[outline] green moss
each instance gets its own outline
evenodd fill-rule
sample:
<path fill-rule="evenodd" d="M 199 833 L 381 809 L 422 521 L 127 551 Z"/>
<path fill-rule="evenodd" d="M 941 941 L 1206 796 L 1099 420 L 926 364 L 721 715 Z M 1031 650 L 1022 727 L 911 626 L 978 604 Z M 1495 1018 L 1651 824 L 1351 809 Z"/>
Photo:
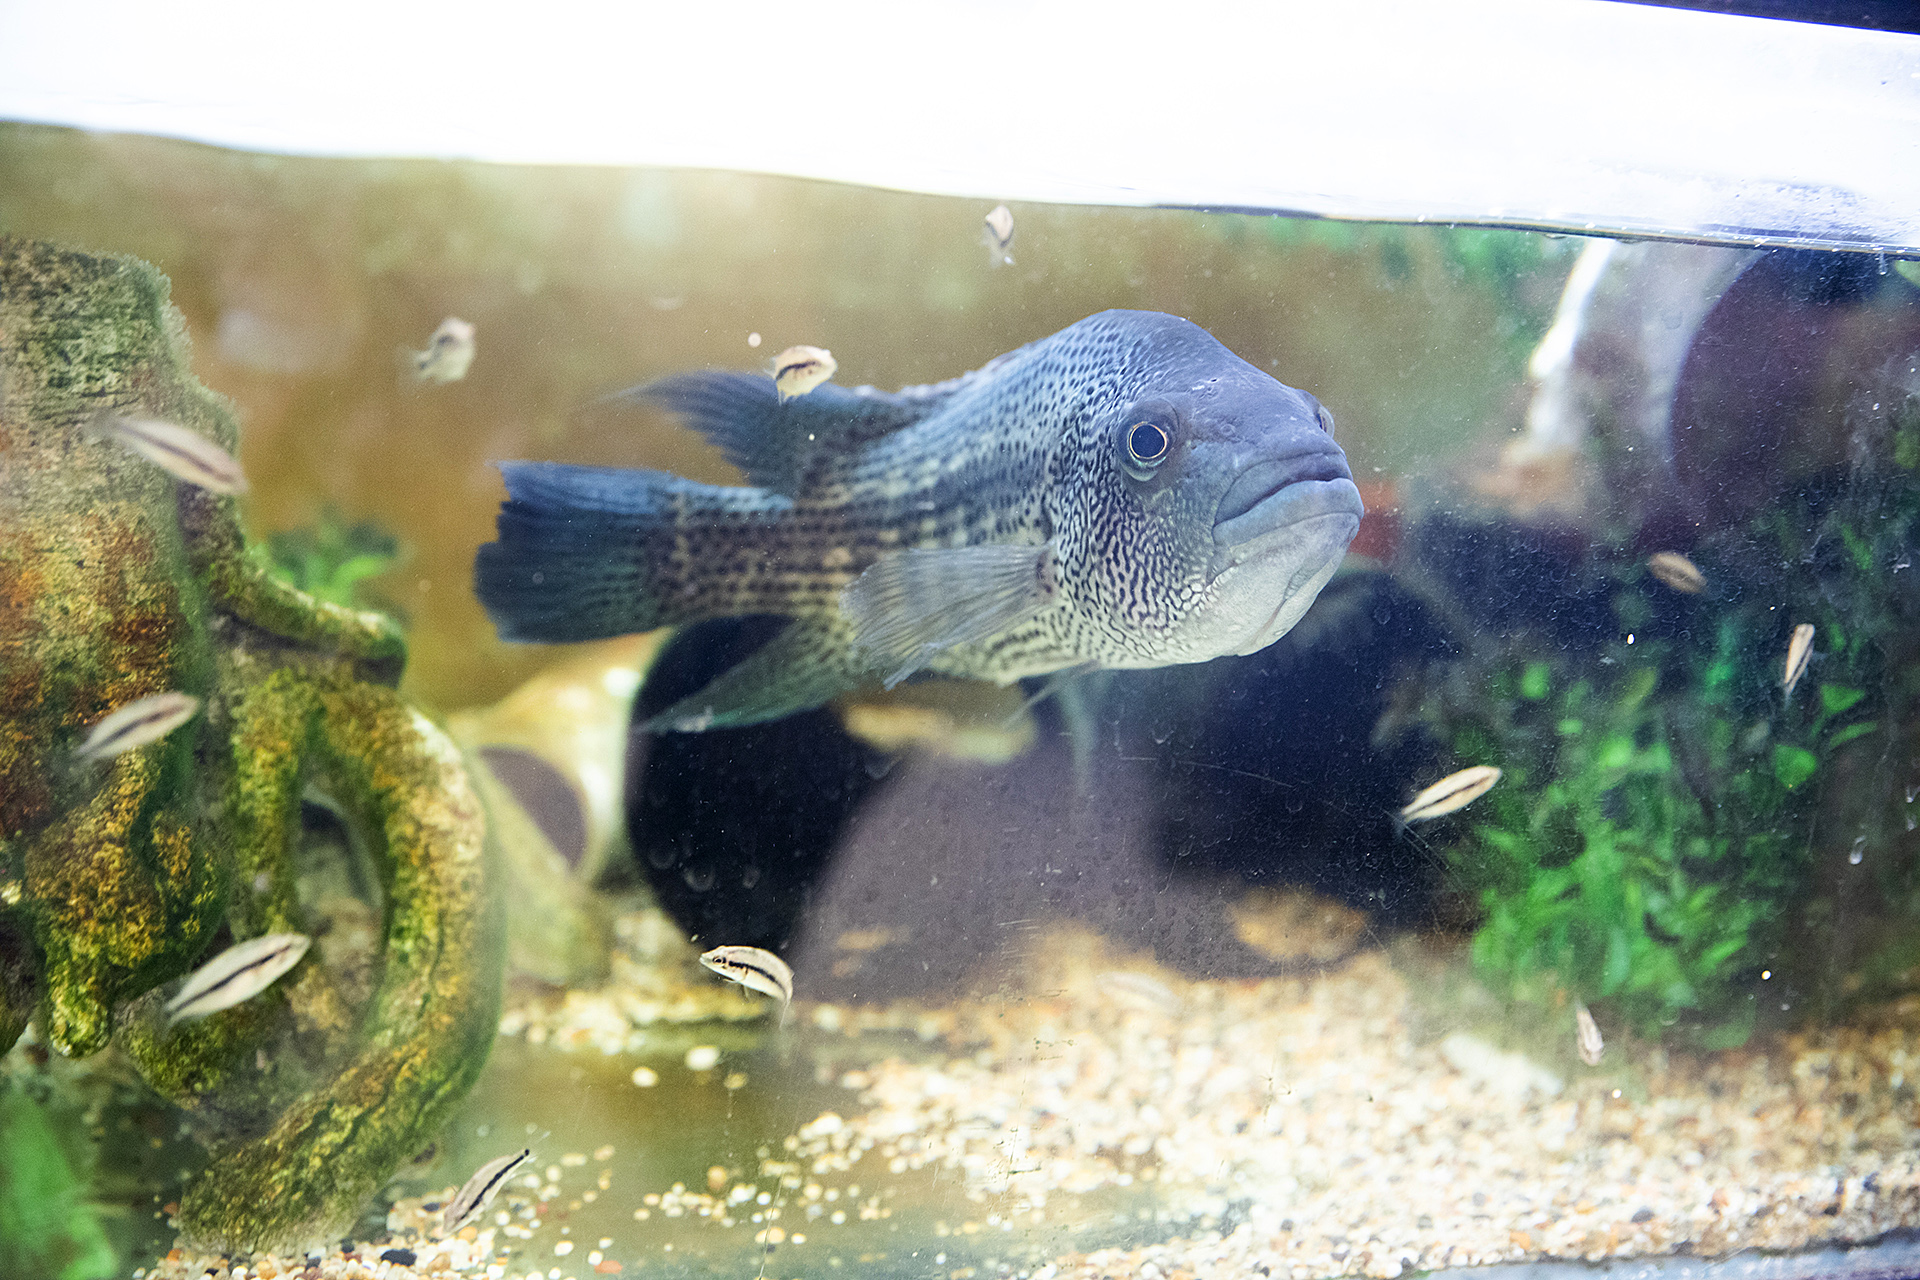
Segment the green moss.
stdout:
<path fill-rule="evenodd" d="M 10 408 L 0 491 L 0 827 L 0 1049 L 12 1044 L 36 999 L 48 1043 L 75 1057 L 99 1050 L 115 1032 L 149 1084 L 188 1112 L 220 1158 L 182 1197 L 182 1226 L 202 1238 L 235 1245 L 292 1247 L 344 1226 L 405 1156 L 422 1146 L 481 1068 L 498 1019 L 501 931 L 486 892 L 479 811 L 450 743 L 393 694 L 406 649 L 389 620 L 318 600 L 273 577 L 246 551 L 231 499 L 206 494 L 84 430 L 98 408 L 135 408 L 180 422 L 233 450 L 238 432 L 227 406 L 193 381 L 165 280 L 144 264 L 0 238 L 0 373 Z M 224 926 L 236 937 L 305 927 L 297 897 L 300 793 L 320 783 L 374 833 L 386 922 L 373 994 L 328 972 L 318 951 L 262 996 L 178 1029 L 163 1025 L 157 989 L 203 961 Z M 203 697 L 204 713 L 163 740 L 98 764 L 74 761 L 71 749 L 90 723 L 133 698 L 175 688 Z"/>
<path fill-rule="evenodd" d="M 219 902 L 216 864 L 184 849 L 200 836 L 188 802 L 199 721 L 166 742 L 98 766 L 75 767 L 69 753 L 89 725 L 117 705 L 171 688 L 206 695 L 212 676 L 206 593 L 191 572 L 181 512 L 231 523 L 232 503 L 180 486 L 162 471 L 82 429 L 98 407 L 136 407 L 178 418 L 230 446 L 237 438 L 230 412 L 191 379 L 164 277 L 145 264 L 0 237 L 0 330 L 8 335 L 4 373 L 10 405 L 6 468 L 0 470 L 0 650 L 9 654 L 0 683 L 0 839 L 7 842 L 22 894 L 17 914 L 29 924 L 44 971 L 42 987 L 48 1038 L 65 1053 L 88 1054 L 106 1042 L 114 1005 L 184 967 L 204 944 Z"/>
<path fill-rule="evenodd" d="M 237 538 L 228 555 L 209 562 L 204 572 L 220 606 L 277 642 L 296 648 L 319 649 L 352 661 L 358 677 L 387 685 L 396 682 L 406 662 L 405 640 L 396 624 L 384 615 L 354 610 L 319 601 L 278 578 L 244 552 Z"/>
<path fill-rule="evenodd" d="M 166 809 L 155 778 L 165 773 L 155 753 L 192 756 L 192 736 L 178 733 L 159 747 L 121 757 L 111 764 L 112 775 L 86 804 L 43 830 L 26 850 L 23 910 L 31 921 L 41 961 L 44 990 L 43 1021 L 50 1044 L 72 1056 L 84 1056 L 104 1047 L 113 1030 L 114 1005 L 190 968 L 212 936 L 223 897 L 218 865 L 180 850 L 192 836 Z"/>
<path fill-rule="evenodd" d="M 361 816 L 377 835 L 376 854 L 387 889 L 389 927 L 381 979 L 365 1016 L 357 1051 L 335 1079 L 287 1109 L 264 1137 L 227 1148 L 182 1201 L 181 1221 L 189 1233 L 241 1248 L 295 1242 L 343 1223 L 404 1158 L 426 1143 L 483 1067 L 497 1027 L 502 942 L 498 904 L 488 895 L 476 801 L 450 742 L 386 690 L 346 681 L 301 680 L 282 672 L 259 691 L 252 726 L 236 749 L 251 756 L 237 799 L 258 823 L 285 822 L 302 739 L 341 794 L 360 798 Z"/>

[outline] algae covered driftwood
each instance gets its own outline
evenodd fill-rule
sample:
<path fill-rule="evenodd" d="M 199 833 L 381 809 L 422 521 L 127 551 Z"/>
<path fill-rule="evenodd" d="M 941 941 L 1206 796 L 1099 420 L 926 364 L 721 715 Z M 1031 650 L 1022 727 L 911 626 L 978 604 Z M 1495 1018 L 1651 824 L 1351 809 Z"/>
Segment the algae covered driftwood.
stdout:
<path fill-rule="evenodd" d="M 99 410 L 165 417 L 237 452 L 233 412 L 189 374 L 185 333 L 164 277 L 144 263 L 0 237 L 0 1053 L 13 1045 L 31 1018 L 50 1047 L 78 1057 L 118 1044 L 155 1088 L 187 1111 L 215 1158 L 180 1202 L 184 1233 L 229 1248 L 300 1246 L 341 1228 L 402 1161 L 426 1143 L 476 1078 L 497 1024 L 502 936 L 484 862 L 480 809 L 451 742 L 393 692 L 406 651 L 385 619 L 318 602 L 270 577 L 246 552 L 233 501 L 184 483 L 88 430 Z M 159 990 L 232 941 L 278 930 L 323 935 L 311 956 L 264 995 L 197 1023 L 167 1027 Z M 339 813 L 361 852 L 369 887 L 359 947 L 315 895 L 300 856 L 302 811 L 318 802 Z M 88 727 L 116 706 L 169 689 L 201 697 L 204 713 L 162 740 L 104 762 L 82 763 L 72 753 Z"/>

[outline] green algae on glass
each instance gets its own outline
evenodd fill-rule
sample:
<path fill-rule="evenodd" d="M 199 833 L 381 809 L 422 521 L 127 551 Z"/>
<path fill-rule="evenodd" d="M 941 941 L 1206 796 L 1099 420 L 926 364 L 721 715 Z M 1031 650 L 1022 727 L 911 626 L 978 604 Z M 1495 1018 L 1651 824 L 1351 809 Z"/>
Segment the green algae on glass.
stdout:
<path fill-rule="evenodd" d="M 186 1112 L 215 1159 L 180 1199 L 185 1235 L 229 1247 L 299 1247 L 343 1227 L 400 1162 L 423 1145 L 477 1076 L 497 1022 L 501 957 L 496 906 L 485 876 L 480 811 L 451 742 L 393 692 L 406 652 L 389 620 L 314 599 L 268 574 L 244 546 L 233 501 L 184 484 L 83 429 L 97 410 L 137 407 L 203 432 L 232 452 L 239 442 L 231 411 L 187 373 L 186 338 L 162 277 L 146 264 L 0 237 L 0 551 L 0 924 L 0 1050 L 12 1045 L 30 1000 L 47 1043 L 70 1057 L 94 1053 L 115 1039 L 152 1086 Z M 230 940 L 272 930 L 326 932 L 300 890 L 300 807 L 316 795 L 339 807 L 363 832 L 380 898 L 375 954 L 356 958 L 371 980 L 337 972 L 317 953 L 260 997 L 197 1023 L 167 1028 L 159 991 Z M 200 695 L 206 713 L 160 742 L 99 764 L 75 764 L 70 751 L 88 725 L 117 704 L 169 688 Z"/>
<path fill-rule="evenodd" d="M 1423 261 L 1430 261 L 1444 277 L 1466 285 L 1495 301 L 1491 331 L 1498 340 L 1502 358 L 1516 377 L 1551 321 L 1555 294 L 1543 286 L 1547 280 L 1559 282 L 1583 240 L 1498 228 L 1357 223 L 1329 219 L 1259 215 L 1262 238 L 1275 246 L 1317 246 L 1345 256 L 1373 256 L 1387 280 L 1406 283 L 1419 280 Z"/>
<path fill-rule="evenodd" d="M 86 1182 L 76 1173 L 55 1126 L 43 1108 L 19 1086 L 0 1079 L 0 1275 L 12 1277 L 43 1277 L 47 1280 L 104 1280 L 118 1271 L 118 1260 L 87 1200 Z"/>

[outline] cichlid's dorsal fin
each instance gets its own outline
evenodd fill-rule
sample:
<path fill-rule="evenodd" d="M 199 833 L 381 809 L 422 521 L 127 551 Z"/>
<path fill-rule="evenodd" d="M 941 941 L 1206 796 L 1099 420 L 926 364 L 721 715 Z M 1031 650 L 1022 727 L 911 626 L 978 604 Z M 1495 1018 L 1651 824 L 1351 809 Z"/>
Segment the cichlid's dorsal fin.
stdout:
<path fill-rule="evenodd" d="M 887 393 L 866 387 L 851 390 L 828 384 L 782 403 L 771 377 L 740 372 L 708 371 L 672 376 L 621 394 L 628 401 L 657 403 L 680 416 L 745 473 L 749 483 L 793 498 L 806 486 L 810 460 L 880 438 L 938 412 L 967 379 Z"/>
<path fill-rule="evenodd" d="M 958 645 L 985 640 L 1031 618 L 1053 601 L 1056 590 L 1052 552 L 1048 546 L 989 544 L 968 547 L 895 551 L 880 558 L 841 593 L 842 612 L 854 626 L 853 647 L 882 674 L 889 689 L 921 668 L 938 652 Z"/>

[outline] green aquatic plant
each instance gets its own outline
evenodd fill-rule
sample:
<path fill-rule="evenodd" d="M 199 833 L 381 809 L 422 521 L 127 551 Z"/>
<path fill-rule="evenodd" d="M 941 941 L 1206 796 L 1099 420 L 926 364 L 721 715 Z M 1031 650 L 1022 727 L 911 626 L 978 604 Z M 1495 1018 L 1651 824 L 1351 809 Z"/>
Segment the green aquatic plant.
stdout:
<path fill-rule="evenodd" d="M 1503 784 L 1454 821 L 1457 837 L 1443 852 L 1456 886 L 1479 911 L 1471 955 L 1481 974 L 1516 998 L 1549 999 L 1566 992 L 1652 1035 L 1681 1022 L 1704 1048 L 1741 1044 L 1754 1026 L 1762 991 L 1820 997 L 1805 1003 L 1817 1009 L 1844 995 L 1871 995 L 1920 960 L 1920 858 L 1911 837 L 1911 746 L 1920 694 L 1920 586 L 1909 567 L 1920 524 L 1920 401 L 1912 398 L 1856 436 L 1858 462 L 1786 496 L 1695 550 L 1708 590 L 1685 596 L 1660 583 L 1625 546 L 1599 550 L 1599 570 L 1622 640 L 1577 656 L 1524 629 L 1483 638 L 1429 686 L 1421 713 L 1461 762 L 1501 766 Z M 1795 628 L 1812 626 L 1811 662 L 1789 689 L 1785 664 Z"/>
<path fill-rule="evenodd" d="M 1449 856 L 1474 887 L 1485 918 L 1472 943 L 1475 964 L 1522 995 L 1562 987 L 1591 1004 L 1611 1000 L 1625 1018 L 1650 1034 L 1688 1013 L 1700 1017 L 1708 1046 L 1738 1043 L 1751 1025 L 1753 1008 L 1744 972 L 1777 948 L 1808 870 L 1808 830 L 1815 776 L 1836 749 L 1876 727 L 1850 715 L 1865 694 L 1836 682 L 1819 685 L 1816 712 L 1789 736 L 1776 740 L 1764 715 L 1751 714 L 1767 695 L 1751 663 L 1742 665 L 1743 628 L 1729 622 L 1705 664 L 1672 674 L 1673 657 L 1656 645 L 1621 646 L 1602 676 L 1572 676 L 1546 661 L 1529 661 L 1495 679 L 1495 698 L 1510 709 L 1501 724 L 1460 725 L 1454 740 L 1464 756 L 1500 765 L 1507 775 Z"/>
<path fill-rule="evenodd" d="M 374 522 L 363 520 L 348 525 L 337 508 L 327 505 L 312 526 L 274 533 L 265 542 L 264 556 L 271 573 L 318 600 L 345 608 L 375 608 L 381 603 L 368 595 L 363 584 L 393 567 L 402 554 L 398 540 Z"/>
<path fill-rule="evenodd" d="M 49 1280 L 101 1280 L 118 1272 L 118 1260 L 88 1199 L 85 1180 L 77 1173 L 69 1147 L 47 1110 L 19 1087 L 0 1078 L 0 1275 L 45 1277 Z"/>

